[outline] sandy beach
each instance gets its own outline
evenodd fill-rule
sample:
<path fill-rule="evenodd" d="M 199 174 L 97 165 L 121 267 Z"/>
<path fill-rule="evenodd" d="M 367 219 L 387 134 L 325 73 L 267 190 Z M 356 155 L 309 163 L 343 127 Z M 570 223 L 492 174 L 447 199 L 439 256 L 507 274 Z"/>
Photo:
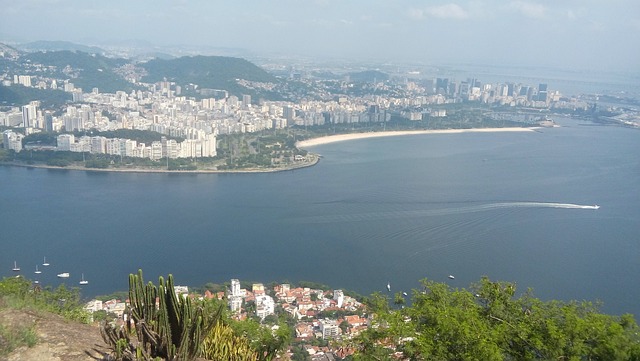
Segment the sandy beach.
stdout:
<path fill-rule="evenodd" d="M 399 136 L 406 135 L 435 134 L 452 134 L 478 132 L 532 132 L 539 128 L 507 127 L 509 128 L 482 128 L 460 129 L 423 130 L 409 131 L 391 131 L 375 132 L 361 133 L 341 134 L 317 138 L 301 141 L 296 143 L 297 148 L 302 148 L 319 145 L 343 141 L 379 137 Z"/>

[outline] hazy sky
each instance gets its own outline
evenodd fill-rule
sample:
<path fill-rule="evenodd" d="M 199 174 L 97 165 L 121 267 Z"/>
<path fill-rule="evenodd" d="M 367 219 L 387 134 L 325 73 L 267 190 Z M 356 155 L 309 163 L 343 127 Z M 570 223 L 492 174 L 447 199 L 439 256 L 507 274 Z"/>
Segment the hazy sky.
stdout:
<path fill-rule="evenodd" d="M 0 41 L 64 40 L 88 44 L 127 40 L 144 40 L 160 45 L 184 44 L 242 48 L 261 54 L 286 54 L 364 60 L 368 59 L 436 63 L 465 63 L 556 66 L 567 68 L 640 71 L 640 0 L 460 0 L 456 1 L 374 0 L 245 0 L 211 1 L 181 0 L 0 0 Z"/>

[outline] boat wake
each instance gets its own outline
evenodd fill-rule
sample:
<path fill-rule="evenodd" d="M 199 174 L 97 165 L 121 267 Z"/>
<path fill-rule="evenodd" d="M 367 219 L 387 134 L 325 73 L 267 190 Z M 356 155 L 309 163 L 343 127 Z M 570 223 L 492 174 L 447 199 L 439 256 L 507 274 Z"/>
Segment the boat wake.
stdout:
<path fill-rule="evenodd" d="M 412 210 L 401 210 L 384 212 L 366 213 L 356 213 L 336 214 L 299 218 L 295 220 L 304 223 L 320 223 L 351 222 L 391 219 L 411 218 L 434 216 L 441 216 L 488 211 L 504 209 L 521 208 L 545 208 L 566 209 L 589 210 L 596 210 L 601 207 L 598 205 L 586 205 L 567 203 L 543 202 L 500 202 L 496 203 L 480 204 L 460 207 L 432 209 Z"/>
<path fill-rule="evenodd" d="M 600 206 L 596 205 L 584 205 L 565 203 L 538 202 L 537 202 L 505 202 L 501 203 L 496 203 L 485 205 L 475 206 L 481 208 L 480 210 L 490 209 L 511 208 L 551 208 L 574 209 L 589 209 L 594 210 L 599 209 Z"/>

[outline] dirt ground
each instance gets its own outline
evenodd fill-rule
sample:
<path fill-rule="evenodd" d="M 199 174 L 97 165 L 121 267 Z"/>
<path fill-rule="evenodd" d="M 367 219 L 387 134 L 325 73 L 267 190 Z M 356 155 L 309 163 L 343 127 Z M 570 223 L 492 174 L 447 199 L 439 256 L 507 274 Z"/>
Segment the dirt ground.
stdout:
<path fill-rule="evenodd" d="M 0 314 L 0 324 L 7 327 L 35 325 L 37 336 L 37 342 L 35 346 L 29 348 L 25 346 L 20 347 L 8 355 L 0 357 L 0 361 L 87 361 L 104 360 L 109 350 L 101 337 L 98 326 L 87 325 L 69 321 L 57 315 L 48 313 L 27 310 L 1 309 Z"/>

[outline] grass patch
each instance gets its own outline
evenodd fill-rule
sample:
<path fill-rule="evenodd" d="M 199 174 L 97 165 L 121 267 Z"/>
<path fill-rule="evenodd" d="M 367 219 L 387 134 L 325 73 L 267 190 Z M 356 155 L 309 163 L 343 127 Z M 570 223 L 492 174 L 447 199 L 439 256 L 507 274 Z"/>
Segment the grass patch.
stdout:
<path fill-rule="evenodd" d="M 16 349 L 23 346 L 32 347 L 36 345 L 38 341 L 35 325 L 25 326 L 9 326 L 0 324 L 0 356 L 4 356 Z"/>

